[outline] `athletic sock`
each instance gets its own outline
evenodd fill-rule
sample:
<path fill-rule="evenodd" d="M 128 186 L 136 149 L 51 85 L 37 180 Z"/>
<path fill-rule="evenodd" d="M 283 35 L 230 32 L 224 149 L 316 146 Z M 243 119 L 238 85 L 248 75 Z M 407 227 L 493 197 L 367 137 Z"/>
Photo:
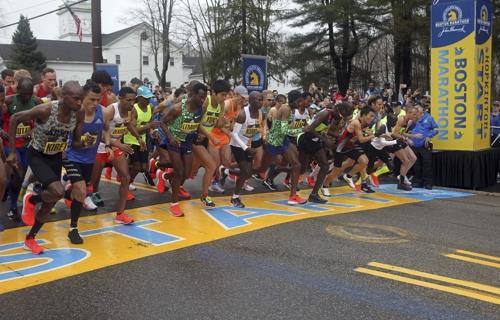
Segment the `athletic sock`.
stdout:
<path fill-rule="evenodd" d="M 32 195 L 29 201 L 32 204 L 36 205 L 38 203 L 42 202 L 42 200 L 41 195 L 35 194 L 37 195 Z"/>
<path fill-rule="evenodd" d="M 386 173 L 390 172 L 390 170 L 387 165 L 384 165 L 384 166 L 378 169 L 374 174 L 374 175 L 378 177 L 379 176 Z"/>
<path fill-rule="evenodd" d="M 77 224 L 83 205 L 81 202 L 74 200 L 73 200 L 71 204 L 71 222 L 70 227 L 75 228 L 77 227 Z"/>
<path fill-rule="evenodd" d="M 26 235 L 26 239 L 34 239 L 36 235 L 39 231 L 43 225 L 44 224 L 37 219 L 35 219 L 35 223 L 34 224 L 30 230 L 27 236 Z"/>

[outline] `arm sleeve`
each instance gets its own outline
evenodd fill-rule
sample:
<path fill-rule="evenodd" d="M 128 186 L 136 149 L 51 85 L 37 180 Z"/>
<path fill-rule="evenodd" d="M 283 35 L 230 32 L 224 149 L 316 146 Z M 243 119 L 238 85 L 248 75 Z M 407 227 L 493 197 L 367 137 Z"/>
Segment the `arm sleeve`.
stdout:
<path fill-rule="evenodd" d="M 241 123 L 235 122 L 234 125 L 233 129 L 231 133 L 232 137 L 234 140 L 238 145 L 240 147 L 244 150 L 246 150 L 248 147 L 242 140 L 239 135 L 239 133 L 241 130 L 243 125 Z"/>

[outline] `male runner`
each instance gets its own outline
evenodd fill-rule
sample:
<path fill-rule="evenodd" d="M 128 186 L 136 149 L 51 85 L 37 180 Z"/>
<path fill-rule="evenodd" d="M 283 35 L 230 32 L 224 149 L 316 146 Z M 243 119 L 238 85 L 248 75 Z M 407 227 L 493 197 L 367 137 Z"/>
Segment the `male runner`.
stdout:
<path fill-rule="evenodd" d="M 10 69 L 3 69 L 1 73 L 1 77 L 2 79 L 5 92 L 5 96 L 8 96 L 13 94 L 14 92 L 14 88 L 16 84 L 14 77 L 14 71 Z"/>
<path fill-rule="evenodd" d="M 26 194 L 23 200 L 23 206 L 22 219 L 25 224 L 32 227 L 28 234 L 24 243 L 25 248 L 35 254 L 43 253 L 43 248 L 36 243 L 35 237 L 47 219 L 48 214 L 58 200 L 64 196 L 64 189 L 61 183 L 62 153 L 66 150 L 68 137 L 74 130 L 78 122 L 84 119 L 77 119 L 77 113 L 80 109 L 83 95 L 82 87 L 75 81 L 68 81 L 63 86 L 61 99 L 49 103 L 36 106 L 29 110 L 16 113 L 10 119 L 9 137 L 10 153 L 7 160 L 11 166 L 17 167 L 16 142 L 16 131 L 19 124 L 31 121 L 35 121 L 35 126 L 32 132 L 32 138 L 28 151 L 28 163 L 32 170 L 35 177 L 43 186 L 43 190 L 39 195 L 32 192 Z M 37 204 L 41 204 L 40 209 L 36 210 Z"/>
<path fill-rule="evenodd" d="M 201 83 L 196 83 L 192 88 L 192 93 L 189 99 L 185 99 L 178 103 L 168 110 L 162 120 L 162 128 L 166 136 L 162 143 L 168 151 L 173 167 L 172 190 L 172 202 L 170 208 L 170 212 L 177 217 L 182 217 L 184 214 L 179 205 L 179 193 L 184 182 L 191 170 L 192 160 L 192 142 L 196 137 L 203 114 L 203 104 L 207 96 L 208 87 Z"/>
<path fill-rule="evenodd" d="M 35 96 L 40 97 L 38 98 L 46 99 L 46 101 L 53 100 L 52 93 L 53 89 L 57 86 L 57 82 L 56 73 L 54 69 L 50 68 L 44 68 L 42 71 L 42 82 L 36 86 L 35 85 L 34 92 Z"/>
<path fill-rule="evenodd" d="M 116 96 L 112 92 L 113 85 L 113 81 L 110 75 L 106 71 L 102 70 L 94 71 L 91 77 L 91 81 L 98 84 L 101 89 L 101 99 L 100 104 L 105 107 L 111 104 L 116 102 L 117 100 Z"/>

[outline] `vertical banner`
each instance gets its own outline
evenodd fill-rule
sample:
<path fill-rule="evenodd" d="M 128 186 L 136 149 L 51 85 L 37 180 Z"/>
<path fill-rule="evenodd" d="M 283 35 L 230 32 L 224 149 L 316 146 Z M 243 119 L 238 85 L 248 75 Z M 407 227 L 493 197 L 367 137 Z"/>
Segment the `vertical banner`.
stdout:
<path fill-rule="evenodd" d="M 96 65 L 96 70 L 102 70 L 107 72 L 111 77 L 113 81 L 113 86 L 112 90 L 115 95 L 118 95 L 119 93 L 120 88 L 119 73 L 118 65 L 114 64 L 98 63 Z"/>
<path fill-rule="evenodd" d="M 454 150 L 473 151 L 489 148 L 489 105 L 491 97 L 491 58 L 492 42 L 491 35 L 492 5 L 491 0 L 435 0 L 432 7 L 431 65 L 432 109 L 432 114 L 439 126 L 439 132 L 433 142 L 437 150 Z"/>
<path fill-rule="evenodd" d="M 242 55 L 243 65 L 243 84 L 249 92 L 256 91 L 264 91 L 267 87 L 267 57 L 265 56 L 246 55 Z"/>

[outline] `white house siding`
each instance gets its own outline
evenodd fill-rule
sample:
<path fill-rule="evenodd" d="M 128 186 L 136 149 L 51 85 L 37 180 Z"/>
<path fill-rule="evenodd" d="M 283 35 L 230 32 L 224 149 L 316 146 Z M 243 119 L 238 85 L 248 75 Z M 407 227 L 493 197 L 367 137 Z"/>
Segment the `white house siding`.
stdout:
<path fill-rule="evenodd" d="M 76 80 L 82 85 L 86 84 L 87 79 L 90 79 L 93 70 L 92 63 L 86 62 L 74 62 L 52 61 L 47 61 L 47 66 L 56 70 L 57 78 L 58 82 L 63 83 L 70 80 Z"/>

